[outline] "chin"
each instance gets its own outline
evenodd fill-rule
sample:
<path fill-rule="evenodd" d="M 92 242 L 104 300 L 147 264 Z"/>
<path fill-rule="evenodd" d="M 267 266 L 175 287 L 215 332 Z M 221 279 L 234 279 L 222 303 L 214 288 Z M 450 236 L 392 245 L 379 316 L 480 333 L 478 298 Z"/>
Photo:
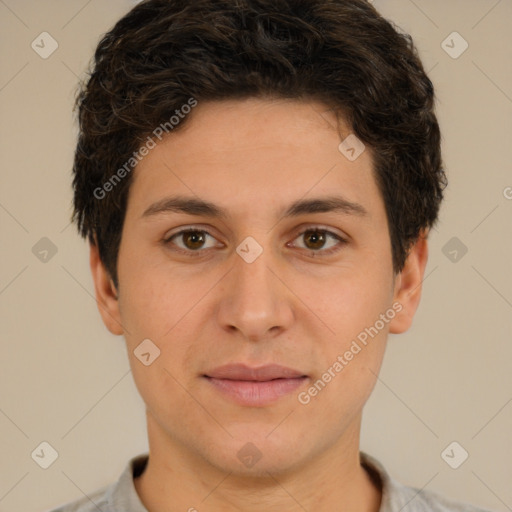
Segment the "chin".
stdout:
<path fill-rule="evenodd" d="M 298 442 L 291 442 L 291 437 L 279 436 L 271 440 L 268 436 L 270 430 L 258 435 L 237 436 L 219 448 L 215 453 L 210 450 L 206 455 L 211 464 L 223 471 L 242 477 L 268 478 L 269 474 L 285 474 L 296 469 L 306 462 L 305 447 Z M 275 434 L 270 434 L 271 438 Z"/>

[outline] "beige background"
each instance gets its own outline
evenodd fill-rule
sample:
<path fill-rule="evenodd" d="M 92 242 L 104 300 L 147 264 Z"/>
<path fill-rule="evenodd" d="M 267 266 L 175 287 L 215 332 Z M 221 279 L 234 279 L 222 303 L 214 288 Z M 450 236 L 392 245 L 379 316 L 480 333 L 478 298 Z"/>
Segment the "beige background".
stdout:
<path fill-rule="evenodd" d="M 71 193 L 70 171 L 76 133 L 71 110 L 77 80 L 83 73 L 101 34 L 135 4 L 126 0 L 0 0 L 1 65 L 0 69 L 1 155 L 0 226 L 2 235 L 0 279 L 1 337 L 0 385 L 0 512 L 39 512 L 87 494 L 117 478 L 129 458 L 147 449 L 143 405 L 133 384 L 122 338 L 110 335 L 102 325 L 94 300 L 86 246 L 69 224 Z M 444 157 L 450 182 L 437 231 L 432 232 L 423 299 L 412 330 L 402 336 L 392 336 L 380 379 L 366 411 L 361 447 L 381 460 L 398 480 L 500 511 L 512 511 L 512 270 L 512 137 L 512 0 L 374 0 L 381 12 L 413 35 L 437 89 L 438 111 L 444 138 Z M 441 457 L 441 453 L 454 439 L 470 453 L 467 461 L 454 471 Z M 58 450 L 59 458 L 46 471 L 37 465 L 30 454 L 44 440 Z M 43 31 L 50 33 L 60 46 L 48 59 L 42 59 L 31 47 L 31 42 Z M 455 30 L 470 44 L 468 50 L 455 60 L 444 51 L 440 43 Z M 32 253 L 33 246 L 46 236 L 58 250 L 45 264 Z M 467 247 L 468 253 L 453 263 L 442 251 L 453 236 Z"/>

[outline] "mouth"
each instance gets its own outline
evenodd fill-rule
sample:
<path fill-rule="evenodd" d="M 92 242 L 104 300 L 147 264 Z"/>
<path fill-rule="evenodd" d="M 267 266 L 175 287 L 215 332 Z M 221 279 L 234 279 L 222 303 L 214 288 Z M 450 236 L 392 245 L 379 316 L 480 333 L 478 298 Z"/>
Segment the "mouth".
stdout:
<path fill-rule="evenodd" d="M 241 364 L 230 364 L 215 369 L 202 376 L 212 385 L 215 390 L 225 397 L 241 405 L 255 407 L 268 405 L 291 393 L 301 386 L 309 379 L 307 375 L 297 370 L 275 364 L 258 367 L 251 367 Z"/>

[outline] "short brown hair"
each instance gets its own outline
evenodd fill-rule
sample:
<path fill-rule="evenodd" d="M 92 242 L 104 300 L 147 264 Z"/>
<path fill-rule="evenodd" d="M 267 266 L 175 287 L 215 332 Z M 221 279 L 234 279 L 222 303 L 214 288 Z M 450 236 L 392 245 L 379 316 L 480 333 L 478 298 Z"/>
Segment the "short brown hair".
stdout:
<path fill-rule="evenodd" d="M 88 80 L 81 84 L 77 99 L 79 134 L 74 161 L 74 214 L 80 234 L 98 245 L 101 259 L 117 287 L 117 259 L 132 173 L 119 171 L 130 161 L 147 138 L 192 98 L 197 102 L 254 97 L 269 97 L 319 100 L 341 113 L 358 138 L 373 149 L 375 178 L 385 204 L 391 240 L 394 273 L 402 270 L 408 251 L 424 229 L 435 225 L 446 182 L 441 159 L 439 126 L 434 111 L 434 88 L 424 70 L 411 38 L 382 17 L 367 0 L 144 0 L 125 15 L 99 42 Z M 104 188 L 116 173 L 122 179 Z M 173 129 L 178 129 L 186 123 L 186 116 Z"/>

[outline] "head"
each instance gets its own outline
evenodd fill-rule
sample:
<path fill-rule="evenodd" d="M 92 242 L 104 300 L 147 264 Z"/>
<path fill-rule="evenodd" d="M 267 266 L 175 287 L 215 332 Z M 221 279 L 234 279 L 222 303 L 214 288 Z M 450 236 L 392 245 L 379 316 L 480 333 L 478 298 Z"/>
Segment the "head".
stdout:
<path fill-rule="evenodd" d="M 143 0 L 100 40 L 89 79 L 83 84 L 77 100 L 80 132 L 74 162 L 74 214 L 80 233 L 90 241 L 91 264 L 100 311 L 109 331 L 125 336 L 135 381 L 147 406 L 149 423 L 154 439 L 168 438 L 216 466 L 242 469 L 236 450 L 251 440 L 265 456 L 260 468 L 291 468 L 335 444 L 344 434 L 357 431 L 362 408 L 374 385 L 389 332 L 400 333 L 408 328 L 418 305 L 427 254 L 427 233 L 436 221 L 446 181 L 441 163 L 439 127 L 434 112 L 434 91 L 409 36 L 401 33 L 365 0 L 310 1 L 229 0 Z M 298 391 L 264 406 L 241 406 L 212 388 L 207 376 L 215 367 L 236 362 L 257 366 L 273 362 L 299 370 L 306 377 Z M 161 351 L 148 367 L 136 357 L 136 349 L 145 338 Z M 291 408 L 297 409 L 284 427 L 268 434 Z M 211 405 L 210 415 L 198 403 Z"/>

